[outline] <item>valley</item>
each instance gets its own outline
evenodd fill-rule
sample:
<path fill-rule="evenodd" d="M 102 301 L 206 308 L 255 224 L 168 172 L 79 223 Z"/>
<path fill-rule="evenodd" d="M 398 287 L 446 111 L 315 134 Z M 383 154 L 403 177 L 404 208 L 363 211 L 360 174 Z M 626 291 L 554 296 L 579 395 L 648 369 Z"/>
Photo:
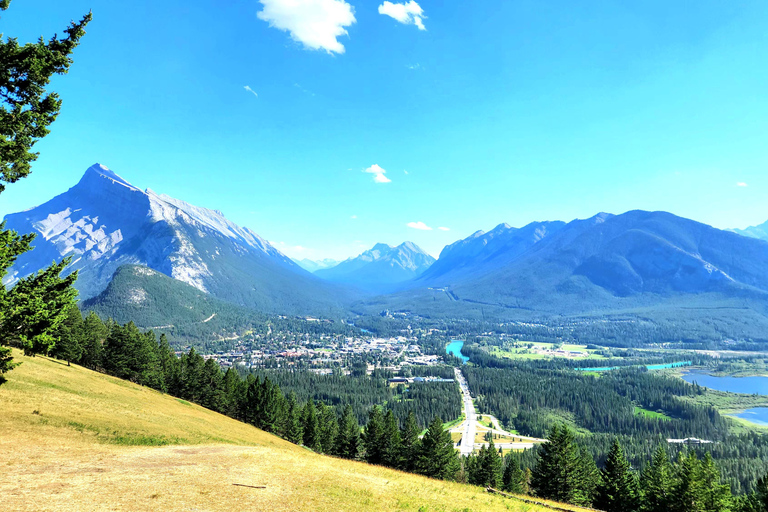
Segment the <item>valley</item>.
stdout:
<path fill-rule="evenodd" d="M 767 6 L 758 1 L 685 5 L 639 2 L 455 2 L 323 0 L 259 0 L 255 2 L 73 2 L 0 0 L 0 395 L 0 505 L 11 511 L 150 511 L 663 512 L 768 512 L 768 235 L 764 135 L 768 131 L 764 65 Z"/>

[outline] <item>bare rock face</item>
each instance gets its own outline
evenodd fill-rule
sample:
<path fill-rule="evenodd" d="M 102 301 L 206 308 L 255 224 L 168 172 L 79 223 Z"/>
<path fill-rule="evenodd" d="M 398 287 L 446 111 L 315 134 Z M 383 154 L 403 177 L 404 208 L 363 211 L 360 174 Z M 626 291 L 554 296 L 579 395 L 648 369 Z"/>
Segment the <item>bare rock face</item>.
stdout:
<path fill-rule="evenodd" d="M 66 256 L 73 257 L 69 270 L 79 270 L 77 285 L 82 299 L 94 296 L 104 290 L 117 269 L 126 264 L 144 265 L 225 300 L 270 311 L 293 312 L 332 308 L 338 305 L 340 294 L 309 274 L 251 230 L 232 223 L 221 212 L 198 207 L 150 190 L 141 191 L 100 163 L 89 167 L 77 185 L 36 208 L 6 216 L 7 227 L 21 233 L 36 232 L 33 251 L 21 256 L 2 283 L 8 285 Z"/>

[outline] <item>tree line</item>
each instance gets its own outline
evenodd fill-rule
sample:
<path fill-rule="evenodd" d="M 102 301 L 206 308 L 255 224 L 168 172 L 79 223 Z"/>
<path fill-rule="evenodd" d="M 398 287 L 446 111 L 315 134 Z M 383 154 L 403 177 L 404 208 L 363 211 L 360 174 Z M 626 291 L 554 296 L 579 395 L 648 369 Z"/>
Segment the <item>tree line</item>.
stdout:
<path fill-rule="evenodd" d="M 543 437 L 555 425 L 565 421 L 584 435 L 581 442 L 600 465 L 606 460 L 614 438 L 620 439 L 633 466 L 643 469 L 653 455 L 653 448 L 667 439 L 695 437 L 712 441 L 706 448 L 721 467 L 727 481 L 735 493 L 744 493 L 754 489 L 758 478 L 768 471 L 768 436 L 758 433 L 732 433 L 732 419 L 720 415 L 715 408 L 697 402 L 697 398 L 708 392 L 700 386 L 641 368 L 629 368 L 601 373 L 599 377 L 572 370 L 550 361 L 500 360 L 480 351 L 493 361 L 476 357 L 470 346 L 474 365 L 465 366 L 464 373 L 475 396 L 478 412 L 493 414 L 509 429 L 514 429 L 525 435 Z M 535 456 L 529 453 L 518 456 L 519 463 L 532 468 Z M 676 453 L 681 449 L 670 444 L 670 452 Z"/>
<path fill-rule="evenodd" d="M 532 471 L 523 474 L 513 456 L 503 471 L 498 464 L 488 483 L 504 486 L 513 492 L 521 492 L 526 486 L 535 496 L 576 505 L 592 507 L 609 512 L 768 512 L 768 475 L 763 474 L 752 493 L 733 496 L 730 486 L 722 480 L 719 468 L 709 453 L 699 457 L 695 451 L 679 452 L 676 458 L 671 459 L 663 445 L 659 445 L 643 471 L 635 471 L 626 457 L 620 441 L 614 439 L 603 467 L 598 469 L 588 451 L 578 444 L 572 431 L 566 427 L 555 425 L 549 432 L 548 441 L 539 448 L 536 463 Z M 517 475 L 508 486 L 504 478 L 507 473 Z"/>

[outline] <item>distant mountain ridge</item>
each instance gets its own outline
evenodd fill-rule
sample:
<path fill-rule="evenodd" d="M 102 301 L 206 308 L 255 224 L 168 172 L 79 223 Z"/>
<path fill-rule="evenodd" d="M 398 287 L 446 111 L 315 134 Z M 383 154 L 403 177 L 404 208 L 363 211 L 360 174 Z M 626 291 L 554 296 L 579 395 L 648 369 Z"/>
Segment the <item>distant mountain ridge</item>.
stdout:
<path fill-rule="evenodd" d="M 298 264 L 299 266 L 312 273 L 316 272 L 317 270 L 329 268 L 333 267 L 338 265 L 339 261 L 332 259 L 328 258 L 320 260 L 311 260 L 306 258 L 300 260 L 294 259 L 294 262 Z"/>
<path fill-rule="evenodd" d="M 268 312 L 329 314 L 340 310 L 348 294 L 345 290 L 330 285 L 309 274 L 251 230 L 232 223 L 221 212 L 198 207 L 150 190 L 141 191 L 103 165 L 95 164 L 87 170 L 79 183 L 66 192 L 35 208 L 6 216 L 7 227 L 23 233 L 35 232 L 34 250 L 20 257 L 5 279 L 4 285 L 40 269 L 65 256 L 74 257 L 70 269 L 80 271 L 77 285 L 83 299 L 95 296 L 105 289 L 115 271 L 124 264 L 144 265 L 224 300 Z"/>
<path fill-rule="evenodd" d="M 676 293 L 722 293 L 728 295 L 750 290 L 768 293 L 768 243 L 743 237 L 664 212 L 631 211 L 621 215 L 599 214 L 589 219 L 573 221 L 562 228 L 553 236 L 545 238 L 507 264 L 481 277 L 457 285 L 456 289 L 475 295 L 484 290 L 494 296 L 514 297 L 518 300 L 532 294 L 544 298 L 545 294 L 553 298 L 560 294 L 608 294 L 619 298 L 647 294 L 668 295 Z"/>
<path fill-rule="evenodd" d="M 533 222 L 521 228 L 514 228 L 505 223 L 499 225 L 489 232 L 478 231 L 466 238 L 449 245 L 443 249 L 437 261 L 418 278 L 416 282 L 428 282 L 432 285 L 443 283 L 450 283 L 472 275 L 498 268 L 524 252 L 541 240 L 557 232 L 565 226 L 565 222 L 555 221 L 553 222 Z"/>
<path fill-rule="evenodd" d="M 411 242 L 405 242 L 395 247 L 381 243 L 377 244 L 371 249 L 354 258 L 350 258 L 331 268 L 316 271 L 314 275 L 330 281 L 354 286 L 364 290 L 376 293 L 384 293 L 395 289 L 397 285 L 416 278 L 436 261 L 433 257 Z"/>
<path fill-rule="evenodd" d="M 745 229 L 732 229 L 732 231 L 741 235 L 764 240 L 768 240 L 768 221 L 764 223 L 756 226 L 751 226 Z"/>
<path fill-rule="evenodd" d="M 674 311 L 687 311 L 686 315 L 712 316 L 714 312 L 736 332 L 738 323 L 749 319 L 768 326 L 768 242 L 746 237 L 664 212 L 631 211 L 620 215 L 602 213 L 588 219 L 569 222 L 536 223 L 517 229 L 502 224 L 488 233 L 478 232 L 445 248 L 436 263 L 401 291 L 390 296 L 370 299 L 355 306 L 357 311 L 374 311 L 388 309 L 433 315 L 484 317 L 490 313 L 499 318 L 539 318 L 550 315 L 596 315 L 601 317 L 612 312 L 643 311 L 644 318 L 650 318 L 663 309 L 666 319 L 676 316 Z"/>

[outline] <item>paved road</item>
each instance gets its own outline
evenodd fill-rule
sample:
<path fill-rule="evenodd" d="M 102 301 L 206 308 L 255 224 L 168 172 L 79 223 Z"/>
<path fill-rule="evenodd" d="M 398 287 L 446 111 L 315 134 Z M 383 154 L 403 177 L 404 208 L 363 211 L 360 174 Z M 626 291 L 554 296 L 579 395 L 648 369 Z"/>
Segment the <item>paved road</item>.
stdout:
<path fill-rule="evenodd" d="M 454 368 L 457 381 L 459 383 L 462 395 L 465 418 L 464 427 L 462 434 L 460 449 L 460 454 L 463 456 L 469 456 L 474 450 L 474 444 L 477 422 L 477 415 L 475 409 L 469 390 L 467 382 L 459 368 Z"/>

